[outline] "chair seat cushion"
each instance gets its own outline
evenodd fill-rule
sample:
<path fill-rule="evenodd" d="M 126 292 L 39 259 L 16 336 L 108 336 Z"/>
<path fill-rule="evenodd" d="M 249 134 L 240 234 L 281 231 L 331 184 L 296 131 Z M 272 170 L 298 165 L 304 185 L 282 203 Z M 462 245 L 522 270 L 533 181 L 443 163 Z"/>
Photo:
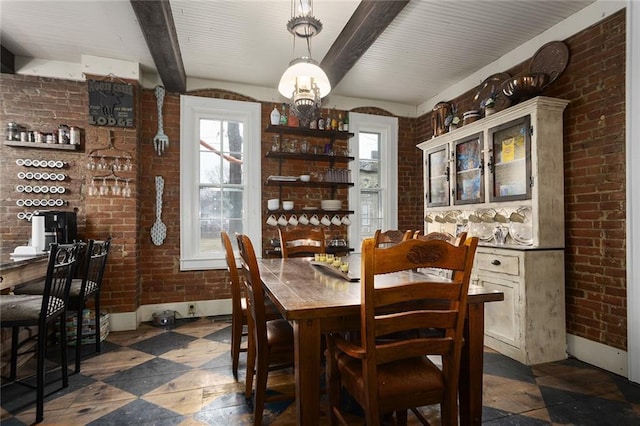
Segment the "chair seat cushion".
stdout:
<path fill-rule="evenodd" d="M 435 364 L 425 357 L 415 357 L 417 358 L 406 359 L 381 365 L 378 365 L 378 386 L 381 405 L 385 405 L 383 400 L 396 398 L 400 395 L 411 396 L 412 400 L 430 397 L 435 394 L 441 394 L 444 388 L 444 382 L 442 372 Z M 345 354 L 339 354 L 337 360 L 339 369 L 341 373 L 343 382 L 358 401 L 364 401 L 364 384 L 362 366 L 362 361 L 350 357 Z M 408 400 L 408 407 L 416 406 Z"/>
<path fill-rule="evenodd" d="M 266 321 L 267 340 L 271 353 L 282 352 L 290 352 L 293 344 L 293 329 L 289 322 L 283 319 L 278 319 L 274 320 Z"/>
<path fill-rule="evenodd" d="M 23 285 L 17 286 L 14 291 L 15 294 L 41 295 L 44 290 L 44 282 L 33 282 Z M 69 298 L 75 298 L 80 297 L 81 290 L 82 286 L 82 279 L 73 279 L 70 289 Z M 98 285 L 93 281 L 87 281 L 85 291 L 85 295 L 88 295 L 98 290 Z"/>
<path fill-rule="evenodd" d="M 1 323 L 18 322 L 30 322 L 37 324 L 42 307 L 42 296 L 36 295 L 2 295 L 0 298 Z"/>

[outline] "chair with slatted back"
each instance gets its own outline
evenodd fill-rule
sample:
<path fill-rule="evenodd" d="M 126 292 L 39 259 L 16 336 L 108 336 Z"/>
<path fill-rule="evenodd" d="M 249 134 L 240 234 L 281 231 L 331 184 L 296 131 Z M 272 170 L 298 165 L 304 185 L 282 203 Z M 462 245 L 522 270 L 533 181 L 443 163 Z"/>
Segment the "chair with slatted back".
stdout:
<path fill-rule="evenodd" d="M 268 374 L 271 370 L 294 367 L 293 338 L 293 329 L 290 323 L 283 318 L 272 320 L 268 320 L 265 314 L 265 297 L 254 249 L 250 239 L 245 235 L 237 235 L 238 246 L 241 254 L 248 314 L 249 330 L 253 337 L 249 339 L 249 345 L 247 353 L 247 367 L 245 387 L 245 397 L 250 398 L 253 389 L 253 376 L 255 372 L 254 425 L 262 425 L 264 403 L 267 399 L 266 394 Z M 274 397 L 270 397 L 269 400 L 287 398 L 291 397 L 281 395 Z"/>
<path fill-rule="evenodd" d="M 463 244 L 467 236 L 467 232 L 461 232 L 456 236 L 446 232 L 431 232 L 425 235 L 414 235 L 414 239 L 425 240 L 423 241 L 434 240 L 440 240 L 448 242 L 457 246 Z"/>
<path fill-rule="evenodd" d="M 82 349 L 82 342 L 84 338 L 89 337 L 95 338 L 95 353 L 101 353 L 100 301 L 101 287 L 111 245 L 111 236 L 102 241 L 91 240 L 86 244 L 86 248 L 80 250 L 78 266 L 79 273 L 77 278 L 73 278 L 69 294 L 68 311 L 76 313 L 76 321 L 75 366 L 74 372 L 78 373 L 81 369 Z M 91 334 L 87 335 L 84 333 L 83 320 L 85 307 L 91 298 L 93 297 L 95 317 L 95 327 Z M 14 289 L 15 294 L 29 294 L 34 295 L 43 294 L 43 283 L 31 283 Z"/>
<path fill-rule="evenodd" d="M 375 243 L 376 247 L 388 247 L 409 239 L 412 237 L 412 230 L 403 231 L 397 230 L 392 230 L 382 231 L 378 229 L 375 233 L 374 238 Z"/>
<path fill-rule="evenodd" d="M 38 295 L 0 295 L 0 327 L 12 328 L 10 371 L 9 382 L 33 387 L 23 379 L 17 377 L 17 364 L 18 356 L 25 354 L 17 352 L 20 348 L 34 337 L 38 340 L 35 347 L 36 355 L 36 424 L 43 421 L 44 411 L 45 364 L 47 335 L 48 327 L 59 320 L 60 338 L 58 343 L 60 347 L 60 364 L 62 379 L 62 388 L 68 387 L 67 339 L 66 326 L 66 315 L 69 292 L 74 275 L 76 271 L 79 245 L 75 244 L 61 245 L 51 243 L 47 273 L 42 294 Z M 37 327 L 37 334 L 21 341 L 19 335 L 21 327 Z"/>
<path fill-rule="evenodd" d="M 221 238 L 225 252 L 225 257 L 227 264 L 229 275 L 229 281 L 231 293 L 232 310 L 231 343 L 232 371 L 237 380 L 238 374 L 239 356 L 241 352 L 247 352 L 247 346 L 242 344 L 242 338 L 249 335 L 245 330 L 245 326 L 248 326 L 247 313 L 247 306 L 243 287 L 237 265 L 231 239 L 226 231 L 221 231 Z M 268 320 L 281 318 L 281 314 L 269 299 L 265 303 L 265 315 Z"/>
<path fill-rule="evenodd" d="M 441 410 L 441 425 L 456 425 L 458 417 L 457 398 L 463 331 L 470 277 L 478 239 L 474 237 L 466 240 L 461 247 L 439 240 L 424 241 L 411 239 L 387 248 L 375 247 L 375 239 L 364 240 L 362 247 L 362 259 L 360 333 L 361 341 L 349 341 L 336 332 L 327 335 L 327 380 L 329 384 L 330 412 L 332 425 L 339 421 L 346 423 L 340 407 L 340 391 L 343 387 L 361 406 L 365 412 L 367 425 L 379 425 L 381 415 L 395 412 L 400 423 L 405 422 L 407 410 L 411 410 L 422 424 L 429 424 L 416 408 L 439 403 Z M 415 269 L 433 267 L 453 270 L 453 277 L 449 280 L 423 275 L 421 281 L 417 282 Z M 443 331 L 435 335 L 416 335 L 413 331 L 417 323 Z M 429 359 L 429 355 L 441 355 L 442 369 Z M 380 338 L 394 333 L 402 338 L 390 339 Z M 402 277 L 413 278 L 403 282 Z"/>
<path fill-rule="evenodd" d="M 282 255 L 283 258 L 296 257 L 307 257 L 312 256 L 316 253 L 321 253 L 325 252 L 325 236 L 324 231 L 321 227 L 303 226 L 279 226 L 279 231 Z"/>

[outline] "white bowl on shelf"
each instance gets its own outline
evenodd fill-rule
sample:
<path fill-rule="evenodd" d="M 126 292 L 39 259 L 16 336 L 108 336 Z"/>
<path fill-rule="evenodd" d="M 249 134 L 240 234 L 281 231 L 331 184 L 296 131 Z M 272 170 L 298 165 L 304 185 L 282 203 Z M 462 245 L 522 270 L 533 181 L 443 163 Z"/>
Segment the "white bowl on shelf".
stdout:
<path fill-rule="evenodd" d="M 340 200 L 321 200 L 321 209 L 324 210 L 330 210 L 328 211 L 335 210 L 340 210 L 342 206 L 342 201 Z"/>

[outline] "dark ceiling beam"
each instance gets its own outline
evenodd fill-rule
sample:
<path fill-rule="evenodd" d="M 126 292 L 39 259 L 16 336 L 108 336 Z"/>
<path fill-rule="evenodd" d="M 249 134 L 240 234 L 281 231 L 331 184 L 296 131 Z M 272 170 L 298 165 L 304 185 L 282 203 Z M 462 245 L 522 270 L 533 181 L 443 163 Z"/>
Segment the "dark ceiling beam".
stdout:
<path fill-rule="evenodd" d="M 359 5 L 325 56 L 320 65 L 327 75 L 333 88 L 337 85 L 346 74 L 407 4 L 410 0 L 393 0 L 389 1 L 373 0 L 363 0 Z"/>
<path fill-rule="evenodd" d="M 186 91 L 186 75 L 182 59 L 176 31 L 169 0 L 129 0 L 132 6 L 161 79 L 166 90 L 183 93 Z"/>
<path fill-rule="evenodd" d="M 3 45 L 1 45 L 1 73 L 15 74 L 15 58 L 14 54 Z"/>

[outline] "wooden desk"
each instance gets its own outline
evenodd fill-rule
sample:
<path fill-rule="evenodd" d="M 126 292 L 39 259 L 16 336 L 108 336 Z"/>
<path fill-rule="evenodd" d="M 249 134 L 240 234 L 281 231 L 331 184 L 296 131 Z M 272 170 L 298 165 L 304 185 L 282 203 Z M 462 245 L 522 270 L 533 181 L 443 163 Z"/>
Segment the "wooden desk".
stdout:
<path fill-rule="evenodd" d="M 31 257 L 10 258 L 8 255 L 3 255 L 0 261 L 0 290 L 2 290 L 13 287 L 17 285 L 37 280 L 44 280 L 46 276 L 48 260 L 48 252 Z"/>
<path fill-rule="evenodd" d="M 321 342 L 323 332 L 359 329 L 360 283 L 332 277 L 312 266 L 309 258 L 290 258 L 286 259 L 257 259 L 266 292 L 285 318 L 293 324 L 294 333 L 296 407 L 298 425 L 317 425 L 319 421 Z M 481 424 L 482 408 L 482 390 L 484 303 L 504 300 L 503 293 L 473 286 L 469 291 L 467 320 L 465 324 L 465 344 L 463 348 L 460 382 L 460 409 L 461 425 Z M 348 258 L 352 268 L 360 268 L 360 255 L 352 255 Z"/>

